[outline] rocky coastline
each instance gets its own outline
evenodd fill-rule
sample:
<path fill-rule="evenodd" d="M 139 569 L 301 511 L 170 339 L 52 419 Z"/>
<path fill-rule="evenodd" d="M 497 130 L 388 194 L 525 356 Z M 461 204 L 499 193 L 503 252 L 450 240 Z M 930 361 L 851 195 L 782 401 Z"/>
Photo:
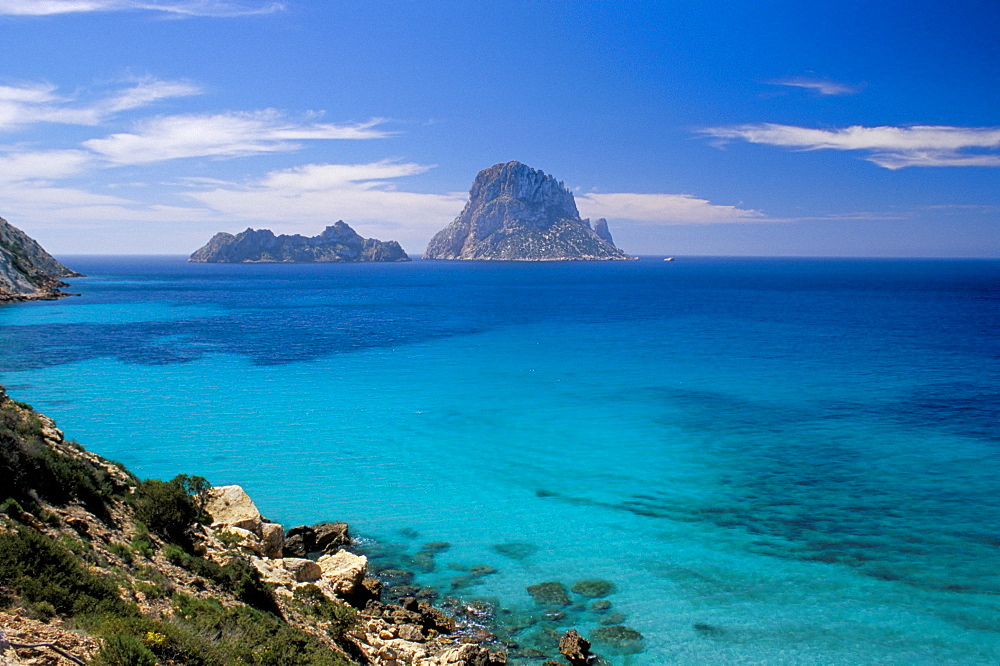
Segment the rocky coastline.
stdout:
<path fill-rule="evenodd" d="M 606 663 L 575 630 L 555 630 L 564 623 L 571 594 L 562 583 L 542 583 L 527 590 L 538 605 L 536 614 L 513 616 L 494 602 L 414 585 L 415 571 L 398 568 L 400 559 L 387 559 L 377 544 L 359 542 L 342 521 L 287 529 L 264 518 L 248 494 L 237 485 L 214 487 L 198 477 L 180 476 L 172 481 L 140 480 L 118 464 L 106 460 L 65 439 L 52 420 L 9 398 L 0 386 L 0 471 L 9 482 L 0 510 L 0 664 L 243 664 L 229 653 L 239 649 L 251 650 L 261 663 L 495 666 L 508 663 L 577 665 Z M 614 587 L 605 581 L 583 581 L 573 586 L 572 595 L 606 612 L 611 604 L 603 599 Z M 236 630 L 246 636 L 268 635 L 252 645 L 215 644 Z M 426 543 L 419 550 L 426 568 L 448 543 Z M 224 627 L 215 642 L 204 639 L 206 616 Z M 527 627 L 540 637 L 536 645 L 523 645 L 511 637 Z M 472 583 L 497 571 L 482 565 L 464 573 Z M 143 658 L 114 661 L 127 648 Z"/>
<path fill-rule="evenodd" d="M 0 304 L 36 300 L 53 300 L 70 295 L 61 290 L 68 286 L 61 278 L 83 277 L 63 265 L 46 252 L 36 241 L 4 219 L 0 217 Z"/>

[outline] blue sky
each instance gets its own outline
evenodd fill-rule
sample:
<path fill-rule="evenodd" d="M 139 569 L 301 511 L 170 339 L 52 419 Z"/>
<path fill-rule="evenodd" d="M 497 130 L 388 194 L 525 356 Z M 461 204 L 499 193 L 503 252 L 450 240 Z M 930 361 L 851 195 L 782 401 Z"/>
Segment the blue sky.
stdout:
<path fill-rule="evenodd" d="M 219 230 L 235 232 L 250 226 L 311 235 L 340 218 L 366 236 L 399 240 L 409 253 L 420 253 L 433 233 L 459 214 L 477 170 L 517 159 L 553 175 L 573 190 L 583 216 L 607 218 L 619 245 L 632 254 L 855 256 L 1000 256 L 1000 6 L 995 0 L 944 2 L 642 2 L 562 1 L 342 3 L 328 0 L 0 0 L 0 214 L 55 253 L 190 253 Z"/>

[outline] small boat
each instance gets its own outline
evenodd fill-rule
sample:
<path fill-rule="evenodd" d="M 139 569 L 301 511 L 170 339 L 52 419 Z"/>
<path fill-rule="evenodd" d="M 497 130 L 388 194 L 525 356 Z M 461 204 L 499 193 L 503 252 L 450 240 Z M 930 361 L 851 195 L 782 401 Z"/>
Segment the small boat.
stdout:
<path fill-rule="evenodd" d="M 671 262 L 674 261 L 674 257 L 665 257 L 663 261 Z"/>

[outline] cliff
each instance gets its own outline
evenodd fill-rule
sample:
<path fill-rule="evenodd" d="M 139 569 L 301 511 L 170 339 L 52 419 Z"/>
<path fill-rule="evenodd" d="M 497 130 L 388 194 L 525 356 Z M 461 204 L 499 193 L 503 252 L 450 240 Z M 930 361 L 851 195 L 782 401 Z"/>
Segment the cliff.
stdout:
<path fill-rule="evenodd" d="M 53 258 L 34 240 L 0 217 L 0 303 L 30 300 L 51 300 L 67 295 L 59 290 L 67 285 L 59 278 L 80 277 L 80 274 L 74 272 Z"/>
<path fill-rule="evenodd" d="M 571 192 L 551 176 L 515 161 L 481 170 L 472 185 L 468 203 L 456 219 L 432 238 L 423 257 L 427 259 L 458 259 L 542 261 L 547 260 L 622 260 L 631 258 L 611 243 L 591 228 L 589 222 L 581 219 Z"/>
<path fill-rule="evenodd" d="M 346 523 L 293 528 L 286 536 L 281 526 L 266 520 L 240 486 L 211 487 L 204 478 L 179 476 L 171 481 L 139 480 L 125 469 L 66 440 L 50 419 L 13 400 L 0 388 L 0 565 L 0 664 L 55 663 L 227 666 L 231 664 L 290 665 L 405 664 L 499 666 L 506 658 L 469 638 L 461 603 L 446 611 L 410 597 L 395 603 L 382 603 L 382 582 L 370 573 L 367 557 L 354 552 Z"/>
<path fill-rule="evenodd" d="M 218 233 L 204 246 L 192 254 L 188 261 L 216 263 L 250 263 L 273 262 L 300 263 L 323 262 L 393 262 L 410 260 L 402 248 L 396 241 L 383 241 L 363 238 L 342 221 L 338 221 L 313 238 L 300 235 L 275 235 L 272 231 L 248 229 L 238 234 Z"/>

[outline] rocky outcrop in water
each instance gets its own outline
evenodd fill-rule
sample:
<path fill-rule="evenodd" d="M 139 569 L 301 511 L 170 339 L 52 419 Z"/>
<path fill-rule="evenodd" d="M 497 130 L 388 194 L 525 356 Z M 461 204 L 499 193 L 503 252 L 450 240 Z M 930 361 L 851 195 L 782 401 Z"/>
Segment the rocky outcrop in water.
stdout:
<path fill-rule="evenodd" d="M 409 261 L 409 257 L 397 242 L 363 238 L 343 221 L 338 221 L 316 236 L 310 237 L 299 235 L 276 235 L 268 229 L 255 230 L 250 228 L 236 235 L 223 232 L 217 233 L 205 246 L 192 253 L 189 262 L 232 263 L 392 262 Z"/>
<path fill-rule="evenodd" d="M 469 201 L 456 219 L 432 238 L 424 255 L 424 259 L 499 260 L 538 261 L 555 260 L 620 260 L 631 258 L 609 242 L 610 232 L 605 239 L 580 218 L 572 193 L 553 177 L 514 160 L 480 171 L 471 187 Z"/>
<path fill-rule="evenodd" d="M 71 270 L 53 258 L 35 240 L 0 217 L 0 303 L 30 300 L 51 300 L 67 295 L 59 290 L 67 285 L 59 278 L 80 277 L 78 273 Z"/>

